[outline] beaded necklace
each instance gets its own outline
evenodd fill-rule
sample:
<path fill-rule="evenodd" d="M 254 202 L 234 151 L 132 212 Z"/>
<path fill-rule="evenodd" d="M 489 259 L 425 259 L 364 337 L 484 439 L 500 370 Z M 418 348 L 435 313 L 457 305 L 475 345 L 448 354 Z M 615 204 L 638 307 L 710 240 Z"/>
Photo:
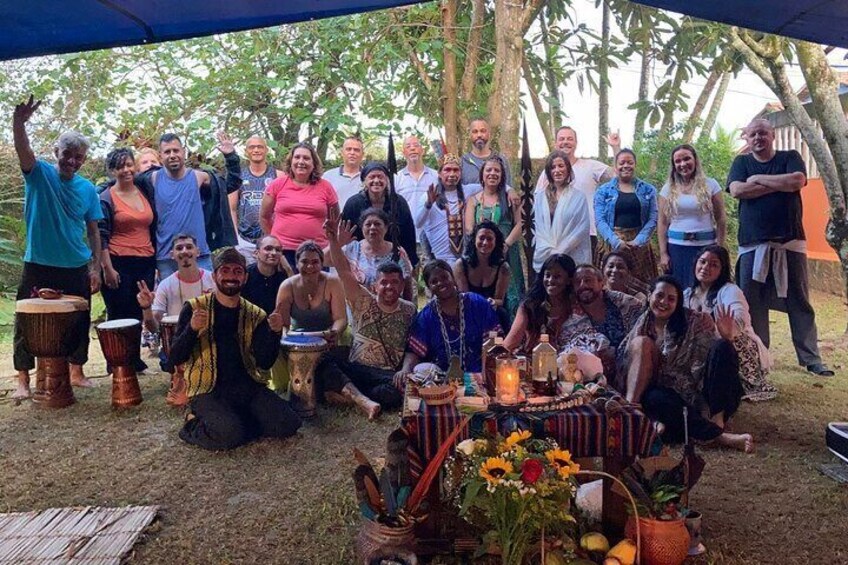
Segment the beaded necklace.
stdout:
<path fill-rule="evenodd" d="M 461 369 L 465 370 L 464 361 L 465 344 L 464 339 L 465 330 L 464 307 L 464 297 L 463 293 L 458 293 L 459 337 L 458 335 L 459 347 L 458 355 L 460 359 Z M 453 354 L 452 343 L 458 340 L 451 341 L 448 336 L 447 329 L 438 299 L 436 299 L 436 312 L 439 320 L 442 337 L 445 345 L 448 362 Z"/>

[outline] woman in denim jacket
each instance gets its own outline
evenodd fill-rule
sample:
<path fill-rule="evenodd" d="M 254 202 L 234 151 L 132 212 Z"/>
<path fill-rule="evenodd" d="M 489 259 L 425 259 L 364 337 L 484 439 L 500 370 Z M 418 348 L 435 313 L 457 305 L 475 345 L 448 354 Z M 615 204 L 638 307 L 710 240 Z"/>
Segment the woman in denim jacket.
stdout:
<path fill-rule="evenodd" d="M 636 157 L 632 150 L 623 149 L 615 157 L 616 178 L 598 188 L 594 197 L 594 207 L 599 246 L 598 260 L 602 261 L 607 253 L 614 250 L 629 256 L 634 267 L 631 275 L 646 283 L 651 283 L 658 275 L 657 263 L 650 241 L 657 224 L 658 212 L 656 187 L 635 177 Z"/>

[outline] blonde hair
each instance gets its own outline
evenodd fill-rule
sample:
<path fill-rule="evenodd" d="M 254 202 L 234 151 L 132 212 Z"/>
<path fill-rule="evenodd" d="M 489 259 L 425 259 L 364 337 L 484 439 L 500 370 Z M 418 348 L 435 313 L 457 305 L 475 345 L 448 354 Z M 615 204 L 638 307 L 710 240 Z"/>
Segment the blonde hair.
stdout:
<path fill-rule="evenodd" d="M 675 147 L 671 152 L 671 167 L 667 182 L 669 189 L 669 197 L 667 198 L 666 211 L 669 217 L 673 217 L 677 211 L 677 202 L 682 186 L 691 185 L 692 191 L 696 197 L 700 208 L 703 212 L 712 215 L 713 209 L 712 197 L 697 153 L 693 146 L 686 143 Z M 693 156 L 695 164 L 694 172 L 691 179 L 688 183 L 676 170 L 674 163 L 674 155 L 681 150 L 689 151 Z"/>

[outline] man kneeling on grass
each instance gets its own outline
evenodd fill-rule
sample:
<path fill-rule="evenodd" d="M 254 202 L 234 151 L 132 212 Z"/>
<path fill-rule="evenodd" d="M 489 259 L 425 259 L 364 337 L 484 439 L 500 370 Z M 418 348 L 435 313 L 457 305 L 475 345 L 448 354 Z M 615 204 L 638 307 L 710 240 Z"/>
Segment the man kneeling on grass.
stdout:
<path fill-rule="evenodd" d="M 269 369 L 276 359 L 282 328 L 282 317 L 277 313 L 267 314 L 240 296 L 246 281 L 246 260 L 233 248 L 224 248 L 213 259 L 216 290 L 187 302 L 182 309 L 171 348 L 171 358 L 175 364 L 185 363 L 185 376 L 190 412 L 179 435 L 186 442 L 210 450 L 231 449 L 261 437 L 287 437 L 293 435 L 301 425 L 301 421 L 289 404 L 267 388 L 257 369 Z"/>

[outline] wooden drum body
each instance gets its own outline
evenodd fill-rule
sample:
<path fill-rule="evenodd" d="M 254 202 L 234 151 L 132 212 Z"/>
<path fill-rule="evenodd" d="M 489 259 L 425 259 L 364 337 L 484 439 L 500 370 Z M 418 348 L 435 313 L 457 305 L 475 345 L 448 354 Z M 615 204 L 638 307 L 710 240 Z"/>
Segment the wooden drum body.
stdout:
<path fill-rule="evenodd" d="M 134 365 L 140 356 L 141 324 L 138 320 L 130 319 L 119 319 L 102 323 L 96 326 L 96 330 L 105 359 L 111 367 L 113 372 L 112 391 L 112 407 L 117 408 L 124 408 L 140 404 L 142 397 Z"/>
<path fill-rule="evenodd" d="M 66 358 L 75 348 L 79 342 L 78 325 L 85 316 L 89 308 L 86 300 L 80 297 L 65 296 L 53 299 L 34 298 L 16 301 L 16 320 L 23 338 L 25 349 L 32 355 L 38 358 L 38 366 L 36 378 L 36 390 L 32 398 L 37 405 L 49 408 L 62 408 L 73 404 L 75 400 L 70 381 L 68 363 Z"/>
<path fill-rule="evenodd" d="M 314 371 L 322 354 L 328 350 L 327 341 L 320 337 L 303 335 L 287 335 L 281 341 L 281 348 L 287 357 L 290 376 L 290 390 L 292 394 L 293 407 L 301 417 L 307 418 L 315 417 L 317 405 Z"/>
<path fill-rule="evenodd" d="M 174 365 L 174 372 L 172 372 L 169 390 L 166 396 L 166 403 L 171 406 L 178 407 L 183 407 L 188 403 L 187 390 L 183 374 L 183 365 Z M 169 362 L 171 353 L 171 344 L 177 327 L 179 315 L 164 316 L 160 322 L 160 333 L 163 350 Z"/>

